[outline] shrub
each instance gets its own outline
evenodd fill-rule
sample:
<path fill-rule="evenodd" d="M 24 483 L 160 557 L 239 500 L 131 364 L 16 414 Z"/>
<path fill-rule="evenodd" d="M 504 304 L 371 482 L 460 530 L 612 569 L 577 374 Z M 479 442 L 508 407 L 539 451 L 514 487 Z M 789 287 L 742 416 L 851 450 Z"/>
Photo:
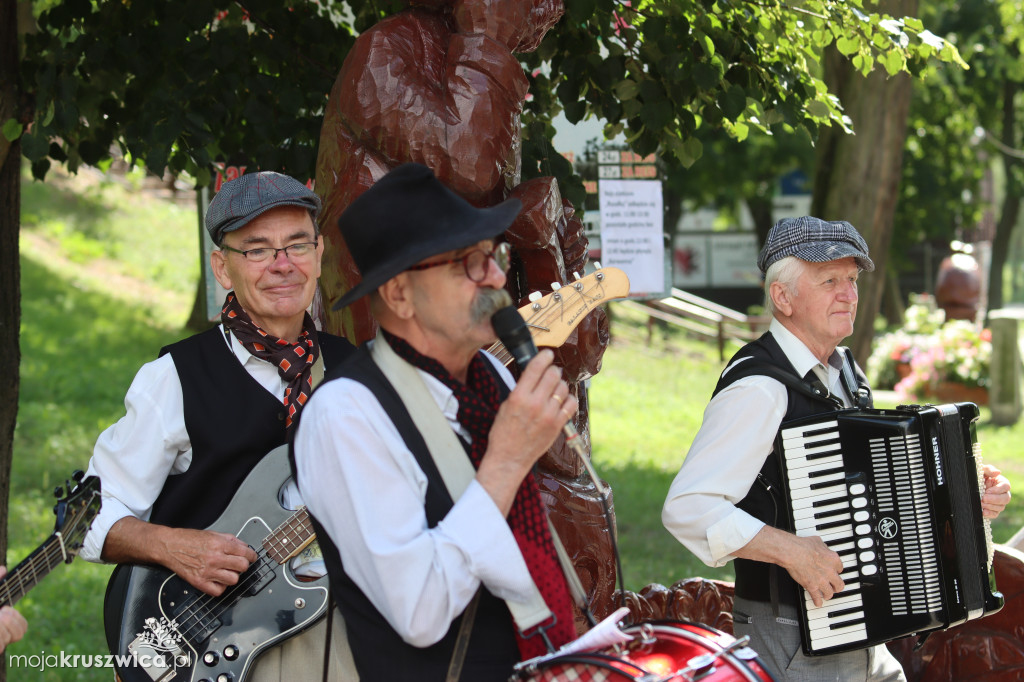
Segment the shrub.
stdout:
<path fill-rule="evenodd" d="M 944 312 L 935 309 L 930 297 L 917 297 L 914 304 L 907 308 L 907 324 L 901 329 L 884 334 L 877 339 L 867 369 L 869 378 L 877 388 L 893 388 L 901 401 L 913 402 L 936 396 L 941 384 L 956 383 L 971 387 L 988 386 L 991 354 L 991 332 L 968 321 L 956 320 L 944 322 Z"/>

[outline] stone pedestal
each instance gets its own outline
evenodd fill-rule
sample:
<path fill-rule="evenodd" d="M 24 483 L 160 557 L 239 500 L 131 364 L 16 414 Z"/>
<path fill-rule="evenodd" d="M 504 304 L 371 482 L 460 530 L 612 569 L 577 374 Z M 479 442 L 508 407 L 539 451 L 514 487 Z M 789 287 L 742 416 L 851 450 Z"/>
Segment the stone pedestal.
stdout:
<path fill-rule="evenodd" d="M 1020 321 L 1024 316 L 1024 309 L 1016 308 L 1005 308 L 990 312 L 989 324 L 992 334 L 992 355 L 990 372 L 989 403 L 994 424 L 1004 426 L 1016 423 L 1024 410 L 1024 401 L 1022 401 L 1022 376 L 1021 353 L 1019 343 L 1019 331 Z"/>

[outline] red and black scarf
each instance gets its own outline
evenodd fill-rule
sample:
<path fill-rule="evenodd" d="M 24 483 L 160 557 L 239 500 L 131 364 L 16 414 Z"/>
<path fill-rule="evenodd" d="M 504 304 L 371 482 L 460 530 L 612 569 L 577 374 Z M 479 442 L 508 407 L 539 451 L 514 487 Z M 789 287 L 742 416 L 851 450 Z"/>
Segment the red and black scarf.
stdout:
<path fill-rule="evenodd" d="M 320 353 L 318 335 L 312 319 L 308 313 L 304 313 L 303 328 L 297 342 L 290 342 L 270 335 L 256 324 L 241 306 L 233 291 L 228 293 L 220 316 L 225 329 L 235 336 L 246 350 L 255 356 L 276 366 L 281 377 L 287 383 L 283 403 L 287 407 L 286 428 L 290 430 L 297 421 L 299 413 L 308 400 L 312 392 L 312 368 Z"/>
<path fill-rule="evenodd" d="M 555 616 L 555 624 L 542 623 L 550 642 L 557 648 L 576 637 L 573 607 L 568 587 L 556 553 L 547 519 L 547 511 L 532 472 L 523 480 L 515 497 L 507 520 L 531 575 L 548 607 Z M 384 336 L 396 354 L 414 366 L 431 374 L 451 389 L 458 402 L 457 420 L 471 435 L 470 459 L 477 469 L 487 449 L 489 437 L 501 400 L 496 378 L 481 353 L 475 354 L 469 366 L 466 384 L 459 383 L 438 361 L 421 354 L 405 341 L 385 331 Z M 549 652 L 540 636 L 525 636 L 517 631 L 519 649 L 523 661 Z"/>

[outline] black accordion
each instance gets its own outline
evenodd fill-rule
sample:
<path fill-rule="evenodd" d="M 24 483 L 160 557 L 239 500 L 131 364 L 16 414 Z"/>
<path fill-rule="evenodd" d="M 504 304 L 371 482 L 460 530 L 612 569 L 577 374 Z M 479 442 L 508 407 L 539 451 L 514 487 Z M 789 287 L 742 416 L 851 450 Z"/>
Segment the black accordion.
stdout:
<path fill-rule="evenodd" d="M 1004 597 L 996 590 L 993 569 L 993 546 L 989 521 L 982 516 L 981 501 L 984 485 L 975 427 L 980 412 L 974 402 L 884 409 L 847 409 L 784 422 L 774 448 L 780 457 L 789 507 L 790 530 L 801 536 L 819 536 L 843 558 L 845 589 L 817 608 L 805 590 L 799 610 L 804 652 L 810 656 L 860 649 L 912 634 L 947 628 L 1001 609 Z"/>

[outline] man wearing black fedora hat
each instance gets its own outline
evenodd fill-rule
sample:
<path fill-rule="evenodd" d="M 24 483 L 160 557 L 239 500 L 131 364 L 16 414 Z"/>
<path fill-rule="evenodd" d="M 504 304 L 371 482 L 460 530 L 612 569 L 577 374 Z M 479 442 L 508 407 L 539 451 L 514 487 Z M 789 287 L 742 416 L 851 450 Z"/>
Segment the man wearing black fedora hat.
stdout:
<path fill-rule="evenodd" d="M 905 680 L 902 668 L 884 645 L 821 656 L 805 656 L 802 651 L 797 607 L 804 589 L 818 607 L 844 589 L 842 558 L 819 537 L 801 537 L 780 529 L 788 507 L 777 457 L 772 452 L 782 422 L 846 407 L 870 407 L 873 399 L 864 374 L 839 343 L 852 333 L 858 302 L 857 283 L 860 272 L 875 270 L 865 241 L 850 222 L 804 217 L 783 219 L 772 226 L 757 263 L 764 276 L 766 308 L 773 318 L 767 333 L 738 351 L 723 371 L 693 443 L 669 491 L 663 510 L 664 525 L 678 540 L 711 567 L 735 561 L 734 629 L 738 637 L 747 633 L 762 662 L 779 680 Z M 1009 500 L 1009 485 L 994 467 L 986 470 L 987 491 L 983 500 L 986 516 L 996 516 Z"/>
<path fill-rule="evenodd" d="M 204 222 L 217 249 L 211 255 L 211 270 L 228 291 L 218 326 L 163 348 L 159 358 L 141 367 L 125 397 L 126 415 L 99 436 L 88 471 L 102 479 L 103 506 L 84 542 L 82 558 L 121 564 L 156 564 L 167 568 L 201 591 L 216 597 L 235 584 L 257 555 L 246 543 L 230 534 L 205 530 L 221 516 L 247 475 L 271 451 L 287 442 L 310 393 L 325 371 L 355 351 L 349 341 L 317 330 L 307 310 L 315 295 L 323 245 L 315 223 L 321 200 L 301 182 L 280 173 L 259 172 L 225 183 L 209 205 Z M 344 639 L 339 640 L 342 656 L 326 657 L 328 633 L 344 631 L 340 623 L 331 628 L 324 623 L 262 654 L 248 680 L 344 679 Z M 292 509 L 301 504 L 293 481 L 280 490 L 281 498 Z M 312 563 L 296 568 L 307 576 L 323 575 L 323 564 L 314 557 Z M 266 491 L 266 504 L 277 504 L 279 481 Z"/>
<path fill-rule="evenodd" d="M 548 351 L 541 351 L 526 367 L 517 384 L 498 360 L 479 349 L 496 339 L 490 316 L 511 303 L 504 289 L 508 246 L 496 242 L 521 209 L 514 198 L 488 208 L 475 208 L 448 189 L 424 166 L 408 163 L 391 171 L 352 203 L 339 220 L 339 227 L 363 279 L 335 304 L 340 308 L 368 294 L 381 332 L 328 377 L 312 396 L 294 442 L 298 481 L 322 542 L 335 596 L 344 615 L 356 665 L 363 680 L 506 680 L 517 661 L 547 652 L 575 637 L 574 610 L 547 522 L 546 510 L 530 470 L 578 407 Z"/>

